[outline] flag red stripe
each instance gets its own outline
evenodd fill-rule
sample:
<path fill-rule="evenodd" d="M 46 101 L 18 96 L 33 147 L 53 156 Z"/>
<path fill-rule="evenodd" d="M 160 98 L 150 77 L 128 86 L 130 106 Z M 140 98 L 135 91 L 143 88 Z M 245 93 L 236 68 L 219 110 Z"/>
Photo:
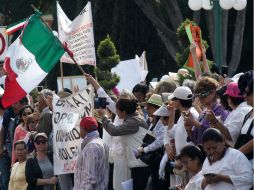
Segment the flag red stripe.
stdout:
<path fill-rule="evenodd" d="M 17 75 L 12 69 L 10 66 L 10 58 L 8 57 L 6 57 L 4 65 L 4 69 L 6 70 L 7 74 L 7 76 L 5 80 L 5 89 L 4 94 L 2 97 L 1 102 L 4 108 L 6 108 L 17 102 L 27 95 L 26 94 L 26 93 L 16 81 Z"/>

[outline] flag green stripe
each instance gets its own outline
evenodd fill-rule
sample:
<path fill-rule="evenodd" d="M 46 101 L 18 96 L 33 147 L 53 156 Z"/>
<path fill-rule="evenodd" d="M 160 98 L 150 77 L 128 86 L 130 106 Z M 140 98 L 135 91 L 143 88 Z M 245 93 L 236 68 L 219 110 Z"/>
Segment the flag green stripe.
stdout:
<path fill-rule="evenodd" d="M 61 45 L 59 41 L 47 27 L 40 19 L 40 14 L 36 14 L 31 17 L 29 22 L 25 28 L 22 35 L 21 34 L 22 40 L 22 42 L 25 48 L 34 55 L 37 62 L 42 69 L 43 70 L 47 73 L 52 69 L 62 56 L 64 54 L 64 50 Z"/>
<path fill-rule="evenodd" d="M 23 19 L 19 21 L 12 24 L 8 25 L 6 29 L 8 29 L 23 22 L 27 20 L 27 18 Z"/>

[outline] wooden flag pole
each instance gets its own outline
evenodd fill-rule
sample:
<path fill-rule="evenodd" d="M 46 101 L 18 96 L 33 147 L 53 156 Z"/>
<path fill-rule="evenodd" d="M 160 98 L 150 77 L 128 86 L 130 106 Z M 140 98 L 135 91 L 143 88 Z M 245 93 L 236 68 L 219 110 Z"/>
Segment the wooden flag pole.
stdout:
<path fill-rule="evenodd" d="M 60 60 L 60 69 L 61 77 L 62 91 L 64 91 L 64 86 L 63 73 L 63 64 Z"/>
<path fill-rule="evenodd" d="M 58 38 L 57 36 L 56 38 L 60 43 L 63 48 L 67 53 L 75 64 L 76 66 L 77 64 L 77 66 L 84 76 L 85 76 L 86 73 L 85 72 L 82 68 L 77 62 L 74 58 L 74 56 L 72 52 L 68 49 L 67 44 L 63 44 Z M 53 33 L 52 29 L 49 27 L 45 20 L 41 17 L 40 17 L 43 22 L 48 28 L 52 33 Z M 32 3 L 31 6 L 34 10 L 34 11 L 39 12 L 39 11 Z"/>

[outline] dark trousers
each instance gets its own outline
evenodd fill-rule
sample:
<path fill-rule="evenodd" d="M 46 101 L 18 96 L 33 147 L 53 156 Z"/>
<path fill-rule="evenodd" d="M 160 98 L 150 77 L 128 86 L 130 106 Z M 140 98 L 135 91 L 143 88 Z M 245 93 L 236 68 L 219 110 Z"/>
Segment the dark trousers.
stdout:
<path fill-rule="evenodd" d="M 147 182 L 150 175 L 150 168 L 148 167 L 137 167 L 135 168 L 131 168 L 131 176 L 133 180 L 133 190 L 145 190 L 146 188 Z"/>
<path fill-rule="evenodd" d="M 168 186 L 166 180 L 159 179 L 159 170 L 160 160 L 158 161 L 154 164 L 150 166 L 150 172 L 152 180 L 152 189 L 155 190 L 168 190 Z"/>
<path fill-rule="evenodd" d="M 113 190 L 113 176 L 114 164 L 109 163 L 109 179 L 108 186 L 108 190 Z"/>

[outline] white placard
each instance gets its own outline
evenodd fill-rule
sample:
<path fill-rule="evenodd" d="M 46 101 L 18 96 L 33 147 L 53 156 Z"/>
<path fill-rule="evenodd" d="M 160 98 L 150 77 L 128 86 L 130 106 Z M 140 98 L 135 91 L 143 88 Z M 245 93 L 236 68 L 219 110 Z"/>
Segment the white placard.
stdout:
<path fill-rule="evenodd" d="M 81 145 L 80 132 L 79 127 L 80 119 L 85 116 L 92 116 L 93 110 L 93 98 L 94 92 L 93 88 L 90 84 L 86 89 L 76 94 L 70 96 L 66 98 L 60 99 L 57 95 L 53 94 L 53 115 L 52 119 L 53 127 L 53 141 L 54 173 L 55 175 L 71 173 L 74 173 L 77 167 L 77 159 L 79 154 L 81 150 Z"/>

